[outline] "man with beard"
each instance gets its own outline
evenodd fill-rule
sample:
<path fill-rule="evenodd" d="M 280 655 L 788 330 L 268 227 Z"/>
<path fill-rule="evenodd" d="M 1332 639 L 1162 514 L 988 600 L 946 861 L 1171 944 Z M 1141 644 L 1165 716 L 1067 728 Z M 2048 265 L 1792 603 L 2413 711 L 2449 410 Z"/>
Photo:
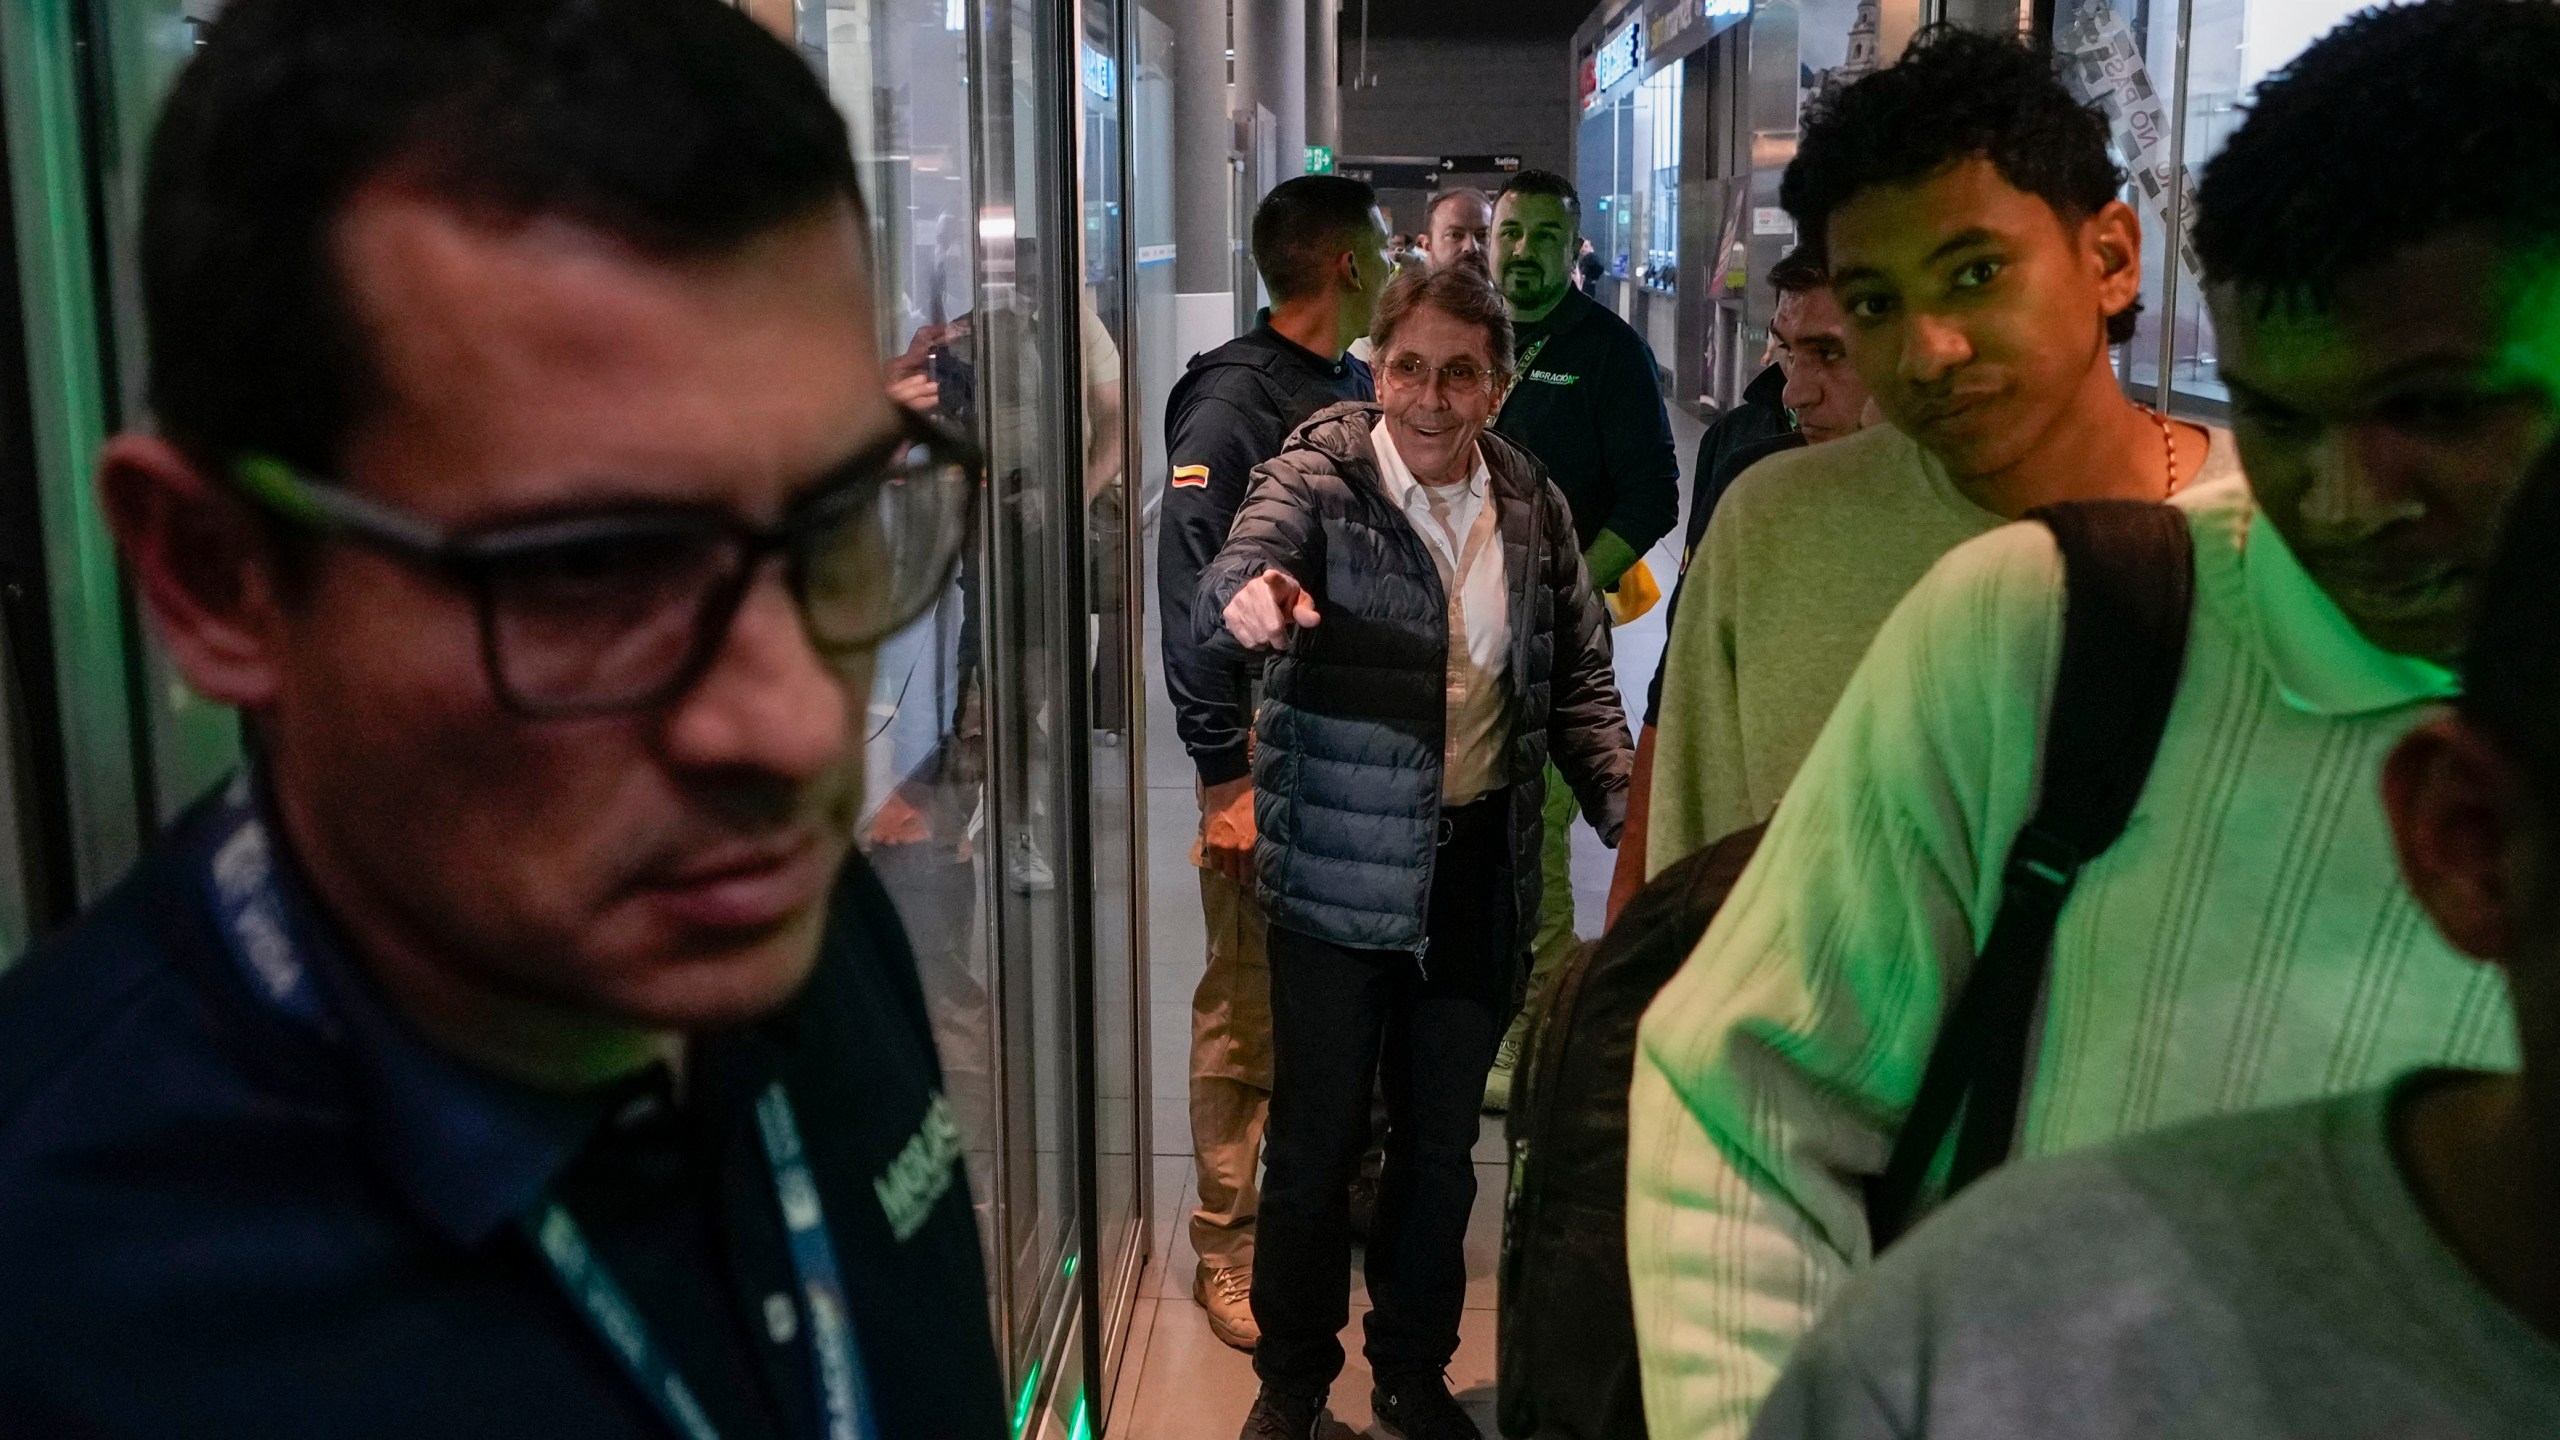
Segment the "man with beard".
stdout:
<path fill-rule="evenodd" d="M 1574 186 L 1551 171 L 1523 170 L 1502 187 L 1494 211 L 1493 272 L 1514 322 L 1518 377 L 1495 428 L 1539 457 L 1566 499 L 1594 588 L 1609 590 L 1677 523 L 1679 467 L 1655 358 L 1634 328 L 1571 284 L 1581 207 Z M 1576 942 L 1569 830 L 1575 816 L 1571 789 L 1550 775 L 1541 861 L 1545 882 L 1529 992 L 1533 1006 L 1542 982 Z M 1525 1007 L 1502 1043 L 1487 1091 L 1487 1109 L 1507 1109 L 1512 1073 L 1532 1016 Z"/>

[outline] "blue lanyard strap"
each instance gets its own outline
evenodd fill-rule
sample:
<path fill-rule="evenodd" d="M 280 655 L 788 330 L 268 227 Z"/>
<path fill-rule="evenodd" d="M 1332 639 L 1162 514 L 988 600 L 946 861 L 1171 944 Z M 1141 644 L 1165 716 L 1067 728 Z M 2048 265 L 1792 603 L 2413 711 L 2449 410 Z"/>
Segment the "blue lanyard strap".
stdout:
<path fill-rule="evenodd" d="M 701 1408 L 688 1383 L 660 1353 L 640 1315 L 605 1267 L 596 1259 L 576 1221 L 557 1202 L 546 1202 L 537 1220 L 527 1223 L 528 1232 L 559 1283 L 663 1418 L 687 1440 L 720 1440 L 719 1432 Z"/>
<path fill-rule="evenodd" d="M 770 1084 L 756 1103 L 757 1121 L 811 1333 L 826 1440 L 879 1440 L 864 1372 L 852 1335 L 840 1266 L 789 1099 L 779 1081 Z M 278 879 L 272 839 L 254 803 L 245 774 L 227 790 L 205 866 L 203 883 L 230 951 L 259 997 L 279 1012 L 334 1041 L 339 1030 L 302 953 Z M 547 1199 L 521 1226 L 569 1298 L 668 1425 L 685 1440 L 722 1440 L 688 1383 L 659 1349 L 642 1317 L 592 1249 L 576 1220 L 558 1202 Z"/>
<path fill-rule="evenodd" d="M 771 1083 L 757 1101 L 757 1118 L 808 1322 L 827 1440 L 878 1440 L 867 1403 L 867 1382 L 851 1332 L 840 1269 L 818 1188 L 805 1157 L 793 1109 L 780 1082 Z M 563 1290 L 666 1422 L 686 1440 L 721 1440 L 687 1383 L 657 1347 L 643 1319 L 593 1253 L 575 1219 L 557 1202 L 548 1200 L 523 1226 Z"/>

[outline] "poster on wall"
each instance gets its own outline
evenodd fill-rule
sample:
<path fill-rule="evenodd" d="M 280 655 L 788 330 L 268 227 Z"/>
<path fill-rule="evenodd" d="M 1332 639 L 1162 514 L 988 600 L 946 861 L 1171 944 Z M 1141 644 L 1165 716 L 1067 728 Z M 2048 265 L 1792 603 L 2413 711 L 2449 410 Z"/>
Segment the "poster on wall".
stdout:
<path fill-rule="evenodd" d="M 1846 85 L 1881 68 L 1881 0 L 1799 0 L 1798 40 L 1800 71 L 1799 112 L 1827 90 Z"/>
<path fill-rule="evenodd" d="M 2100 110 L 2109 121 L 2114 148 L 2161 230 L 2167 233 L 2168 191 L 2173 172 L 2192 194 L 2192 178 L 2171 153 L 2171 127 L 2132 30 L 2107 0 L 2082 0 L 2054 40 L 2066 84 L 2081 101 Z M 2193 208 L 2182 206 L 2177 249 L 2189 277 L 2199 273 L 2192 244 Z"/>

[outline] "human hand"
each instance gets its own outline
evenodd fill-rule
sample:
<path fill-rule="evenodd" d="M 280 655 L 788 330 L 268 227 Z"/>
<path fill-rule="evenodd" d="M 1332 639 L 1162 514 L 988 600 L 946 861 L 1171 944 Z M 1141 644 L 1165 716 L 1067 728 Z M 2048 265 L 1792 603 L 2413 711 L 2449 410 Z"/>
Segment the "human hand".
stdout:
<path fill-rule="evenodd" d="M 892 792 L 874 814 L 867 829 L 867 843 L 875 848 L 920 843 L 930 838 L 930 831 L 922 811 L 908 799 L 903 788 Z"/>
<path fill-rule="evenodd" d="M 886 385 L 887 396 L 894 403 L 919 415 L 931 415 L 940 403 L 940 386 L 929 374 L 920 372 L 891 378 Z"/>
<path fill-rule="evenodd" d="M 1223 612 L 1224 623 L 1243 648 L 1279 650 L 1286 645 L 1292 626 L 1311 627 L 1321 624 L 1321 616 L 1307 591 L 1285 571 L 1270 569 L 1248 582 L 1228 603 Z"/>
<path fill-rule="evenodd" d="M 1249 775 L 1205 789 L 1202 796 L 1201 847 L 1203 864 L 1240 886 L 1252 885 L 1254 851 L 1257 837 L 1252 782 Z"/>

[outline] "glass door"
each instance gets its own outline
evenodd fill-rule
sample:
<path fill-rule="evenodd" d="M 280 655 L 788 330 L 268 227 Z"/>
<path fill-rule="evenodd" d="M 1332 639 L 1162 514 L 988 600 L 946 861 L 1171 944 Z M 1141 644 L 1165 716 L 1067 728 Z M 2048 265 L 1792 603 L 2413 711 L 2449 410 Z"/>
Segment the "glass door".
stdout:
<path fill-rule="evenodd" d="M 884 349 L 899 398 L 975 435 L 989 458 L 977 547 L 941 607 L 885 648 L 871 708 L 866 847 L 916 937 L 952 1101 L 966 1134 L 991 1279 L 990 1306 L 1015 1383 L 1018 1430 L 1089 1425 L 1086 1377 L 1097 1376 L 1135 1275 L 1138 1199 L 1136 741 L 1130 476 L 1135 453 L 1124 382 L 1131 331 L 1122 213 L 1124 70 L 1116 0 L 833 0 L 821 35 L 798 28 L 850 123 L 871 209 Z"/>
<path fill-rule="evenodd" d="M 1084 622 L 1086 644 L 1088 805 L 1084 828 L 1092 855 L 1092 1233 L 1103 1362 L 1096 1397 L 1113 1394 L 1118 1356 L 1144 1258 L 1141 1055 L 1143 898 L 1141 876 L 1142 695 L 1136 658 L 1144 653 L 1137 597 L 1141 590 L 1138 508 L 1131 499 L 1144 437 L 1129 401 L 1134 394 L 1132 248 L 1127 213 L 1129 41 L 1119 0 L 1082 0 L 1077 51 L 1076 157 L 1079 234 L 1078 340 L 1081 384 Z"/>

